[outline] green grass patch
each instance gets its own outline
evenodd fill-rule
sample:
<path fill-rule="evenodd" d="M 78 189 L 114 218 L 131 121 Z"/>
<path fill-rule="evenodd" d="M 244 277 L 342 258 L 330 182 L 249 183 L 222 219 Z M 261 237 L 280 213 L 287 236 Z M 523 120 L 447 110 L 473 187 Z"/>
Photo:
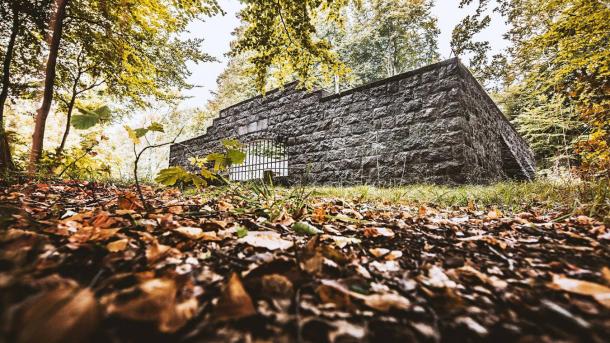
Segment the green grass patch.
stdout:
<path fill-rule="evenodd" d="M 337 198 L 370 202 L 412 205 L 431 204 L 442 207 L 463 206 L 468 206 L 469 202 L 473 203 L 480 207 L 497 207 L 505 210 L 514 211 L 528 210 L 533 207 L 552 209 L 572 210 L 573 212 L 599 216 L 606 214 L 610 206 L 609 193 L 607 181 L 596 183 L 588 183 L 571 180 L 554 180 L 543 179 L 531 182 L 501 182 L 489 185 L 475 185 L 447 186 L 424 184 L 387 188 L 370 186 L 338 187 L 309 187 L 308 190 L 312 191 L 313 196 Z"/>

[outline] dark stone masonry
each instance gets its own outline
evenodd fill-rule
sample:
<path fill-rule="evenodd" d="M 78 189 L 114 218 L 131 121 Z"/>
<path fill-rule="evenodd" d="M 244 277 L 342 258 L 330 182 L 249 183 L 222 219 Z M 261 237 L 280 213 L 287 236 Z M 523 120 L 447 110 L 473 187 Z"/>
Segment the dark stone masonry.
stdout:
<path fill-rule="evenodd" d="M 357 184 L 394 185 L 417 183 L 440 183 L 445 184 L 484 183 L 512 178 L 527 180 L 534 178 L 534 157 L 529 147 L 470 73 L 457 59 L 451 59 L 335 94 L 330 94 L 322 90 L 311 92 L 297 89 L 294 83 L 224 109 L 203 135 L 171 146 L 170 165 L 189 167 L 188 157 L 201 156 L 220 148 L 220 141 L 225 138 L 236 138 L 244 143 L 267 141 L 279 142 L 285 150 L 287 162 L 287 178 L 292 183 L 347 185 Z M 268 163 L 260 168 L 274 170 L 279 164 Z"/>

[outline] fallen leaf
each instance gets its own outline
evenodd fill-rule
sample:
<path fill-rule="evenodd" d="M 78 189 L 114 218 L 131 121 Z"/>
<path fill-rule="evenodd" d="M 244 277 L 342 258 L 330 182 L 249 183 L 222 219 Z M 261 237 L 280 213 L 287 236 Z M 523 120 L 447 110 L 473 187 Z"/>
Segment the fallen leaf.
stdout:
<path fill-rule="evenodd" d="M 339 248 L 342 248 L 348 245 L 353 244 L 357 244 L 361 243 L 361 240 L 357 238 L 351 237 L 347 237 L 335 235 L 322 235 L 320 240 L 325 240 L 329 239 L 333 241 L 335 245 Z"/>
<path fill-rule="evenodd" d="M 214 310 L 213 320 L 217 321 L 234 320 L 254 315 L 256 312 L 251 298 L 246 291 L 243 286 L 238 275 L 234 272 L 229 279 Z"/>
<path fill-rule="evenodd" d="M 124 210 L 142 210 L 143 208 L 142 204 L 140 202 L 137 198 L 136 194 L 131 192 L 126 192 L 124 193 L 119 195 L 118 200 L 118 205 L 119 209 Z"/>
<path fill-rule="evenodd" d="M 437 288 L 454 288 L 458 285 L 447 276 L 442 268 L 435 265 L 428 270 L 428 277 L 423 279 L 423 283 L 429 286 Z"/>
<path fill-rule="evenodd" d="M 487 219 L 492 220 L 496 220 L 502 217 L 502 213 L 499 209 L 495 208 L 491 210 L 490 210 L 487 215 Z"/>
<path fill-rule="evenodd" d="M 126 239 L 122 239 L 108 243 L 106 247 L 109 251 L 115 253 L 115 252 L 119 252 L 125 250 L 128 244 L 129 240 L 130 239 L 124 238 Z"/>
<path fill-rule="evenodd" d="M 276 232 L 272 231 L 248 231 L 246 236 L 238 240 L 238 243 L 245 243 L 255 247 L 265 248 L 269 250 L 275 250 L 280 249 L 284 250 L 293 246 L 293 242 L 286 240 L 282 239 L 280 234 Z"/>
<path fill-rule="evenodd" d="M 234 209 L 234 206 L 226 201 L 221 200 L 217 202 L 218 210 L 222 212 L 230 211 Z"/>
<path fill-rule="evenodd" d="M 106 314 L 113 315 L 122 318 L 136 321 L 155 322 L 160 332 L 169 333 L 175 332 L 185 325 L 189 319 L 193 317 L 198 307 L 198 301 L 194 298 L 190 298 L 183 302 L 179 303 L 176 302 L 176 297 L 177 289 L 176 284 L 172 279 L 155 278 L 145 281 L 136 287 L 123 293 L 115 293 L 101 299 L 106 306 Z"/>
<path fill-rule="evenodd" d="M 297 233 L 301 234 L 312 235 L 316 235 L 322 233 L 323 233 L 323 231 L 312 225 L 306 222 L 297 222 L 292 225 L 293 230 Z"/>
<path fill-rule="evenodd" d="M 395 236 L 394 232 L 390 229 L 383 227 L 375 227 L 371 226 L 365 228 L 363 233 L 365 237 L 381 237 L 379 236 L 385 237 L 392 238 Z"/>
<path fill-rule="evenodd" d="M 427 213 L 427 209 L 426 206 L 422 205 L 421 205 L 418 210 L 418 216 L 419 218 L 423 218 L 425 217 Z"/>
<path fill-rule="evenodd" d="M 610 309 L 610 288 L 606 286 L 592 282 L 569 278 L 554 274 L 552 282 L 548 283 L 547 286 L 551 288 L 577 294 L 591 296 L 601 304 Z"/>
<path fill-rule="evenodd" d="M 398 294 L 393 293 L 377 294 L 373 294 L 367 295 L 356 292 L 350 290 L 342 284 L 334 280 L 321 280 L 322 285 L 333 289 L 351 297 L 361 300 L 369 307 L 379 311 L 386 312 L 392 309 L 403 310 L 409 309 L 411 305 L 409 300 Z M 342 302 L 349 301 L 335 295 L 329 299 L 336 301 L 340 298 Z M 331 294 L 327 289 L 326 291 Z M 347 303 L 343 304 L 347 306 Z"/>
<path fill-rule="evenodd" d="M 314 209 L 312 213 L 312 220 L 315 222 L 320 223 L 324 223 L 326 220 L 326 209 L 323 207 L 318 207 Z"/>
<path fill-rule="evenodd" d="M 21 305 L 22 310 L 17 317 L 17 322 L 15 342 L 22 343 L 32 343 L 43 342 L 54 343 L 75 342 L 73 343 L 88 341 L 88 337 L 93 333 L 99 324 L 100 319 L 98 303 L 91 289 L 81 289 L 74 283 L 62 285 L 50 291 L 44 291 L 25 300 Z"/>
<path fill-rule="evenodd" d="M 201 238 L 203 234 L 203 230 L 201 228 L 193 227 L 184 226 L 173 229 L 174 232 L 176 232 L 186 238 L 194 240 L 197 240 Z"/>

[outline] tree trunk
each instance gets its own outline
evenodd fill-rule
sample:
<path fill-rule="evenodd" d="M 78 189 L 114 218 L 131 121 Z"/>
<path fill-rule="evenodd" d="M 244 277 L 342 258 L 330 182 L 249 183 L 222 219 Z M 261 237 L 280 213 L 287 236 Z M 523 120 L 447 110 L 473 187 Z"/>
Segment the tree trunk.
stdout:
<path fill-rule="evenodd" d="M 61 142 L 56 151 L 56 157 L 59 162 L 60 158 L 66 143 L 68 135 L 69 135 L 71 123 L 71 118 L 76 98 L 76 93 L 77 92 L 73 91 L 70 101 L 68 104 L 66 118 L 66 124 L 63 136 Z"/>
<path fill-rule="evenodd" d="M 13 20 L 11 30 L 11 35 L 7 47 L 5 57 L 3 62 L 3 66 L 2 89 L 0 93 L 0 172 L 3 172 L 14 169 L 14 164 L 12 160 L 10 148 L 7 135 L 5 130 L 4 119 L 4 108 L 8 95 L 10 84 L 10 65 L 12 61 L 15 42 L 16 40 L 20 25 L 18 16 L 19 14 L 16 8 L 13 8 Z"/>
<path fill-rule="evenodd" d="M 71 96 L 70 100 L 67 105 L 66 124 L 63 136 L 60 144 L 56 150 L 56 160 L 59 161 L 69 134 L 71 125 L 71 118 L 76 98 L 79 93 L 77 87 L 80 81 L 82 70 L 81 72 L 80 67 L 73 82 Z"/>
<path fill-rule="evenodd" d="M 63 22 L 69 0 L 55 0 L 55 12 L 51 20 L 51 35 L 49 45 L 49 53 L 46 65 L 45 74 L 44 92 L 41 106 L 37 111 L 34 132 L 32 136 L 32 144 L 29 161 L 28 172 L 31 176 L 37 171 L 37 165 L 42 153 L 46 120 L 50 110 L 53 98 L 54 86 L 56 71 L 56 65 L 59 47 L 63 29 Z"/>

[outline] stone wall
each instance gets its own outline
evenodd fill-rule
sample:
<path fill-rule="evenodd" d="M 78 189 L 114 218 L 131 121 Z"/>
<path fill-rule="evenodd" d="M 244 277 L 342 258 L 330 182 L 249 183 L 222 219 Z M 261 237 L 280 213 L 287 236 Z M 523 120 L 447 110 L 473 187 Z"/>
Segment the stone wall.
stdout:
<path fill-rule="evenodd" d="M 531 150 L 464 66 L 455 58 L 330 96 L 324 91 L 306 92 L 291 84 L 282 89 L 270 92 L 264 97 L 256 97 L 222 110 L 204 135 L 171 146 L 170 165 L 188 166 L 188 157 L 204 155 L 219 148 L 221 138 L 236 138 L 243 142 L 280 137 L 284 139 L 289 159 L 289 179 L 294 182 L 343 185 L 362 184 L 393 185 L 415 183 L 482 183 L 509 178 L 528 179 L 533 177 L 534 160 Z"/>

